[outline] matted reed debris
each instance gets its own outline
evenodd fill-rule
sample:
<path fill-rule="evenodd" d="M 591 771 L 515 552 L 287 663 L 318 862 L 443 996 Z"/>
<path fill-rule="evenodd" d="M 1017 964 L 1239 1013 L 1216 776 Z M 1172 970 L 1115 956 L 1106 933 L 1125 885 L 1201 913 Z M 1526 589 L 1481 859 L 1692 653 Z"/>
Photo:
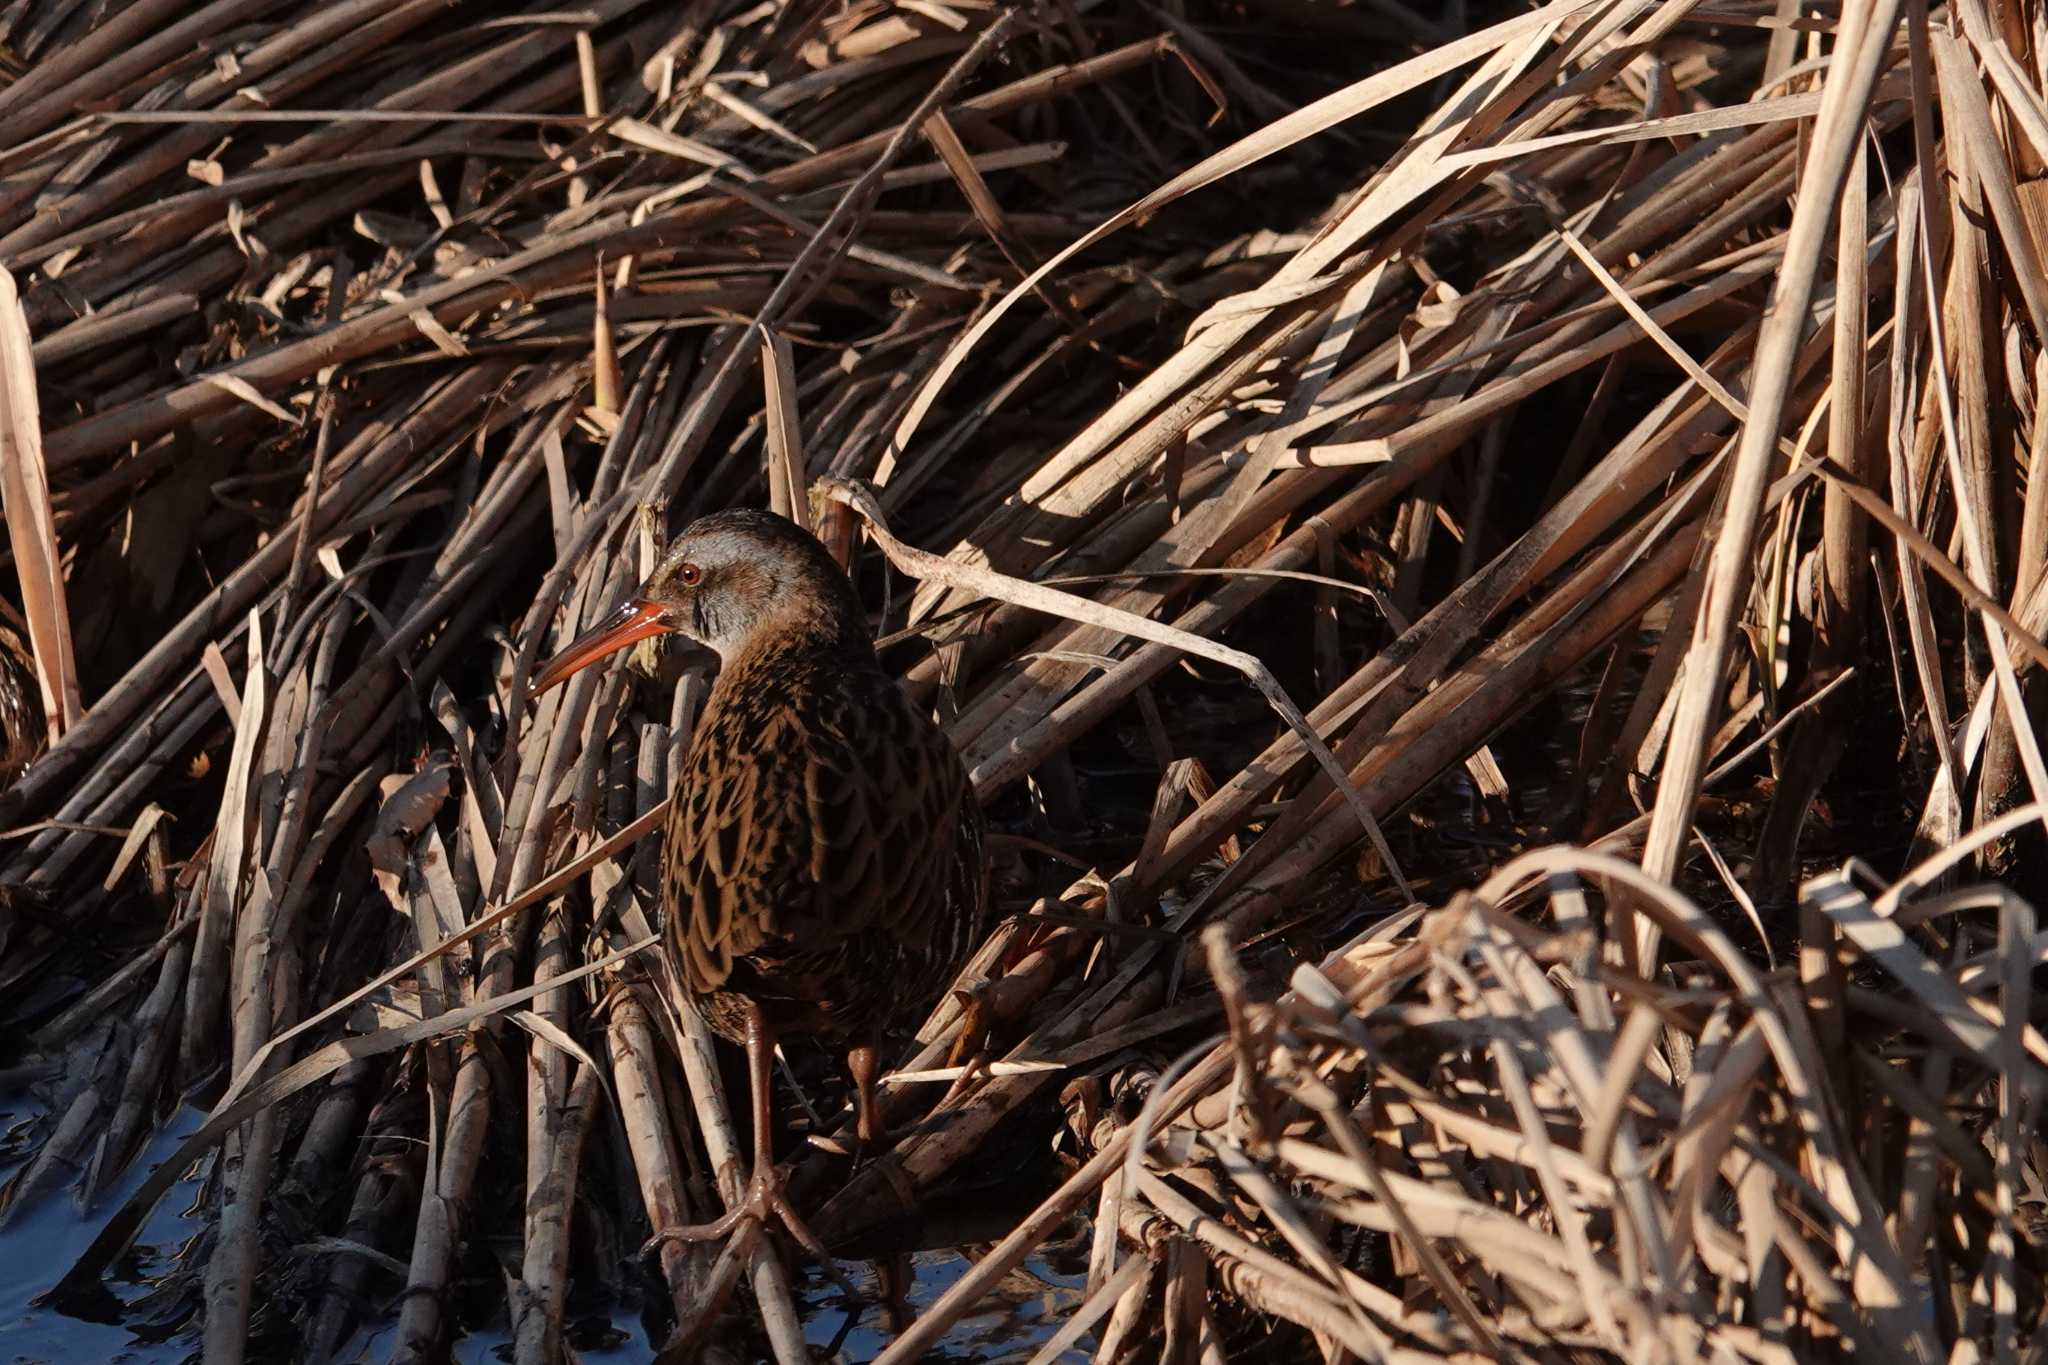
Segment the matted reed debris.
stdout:
<path fill-rule="evenodd" d="M 42 1310 L 114 1317 L 225 1362 L 389 1354 L 427 1362 L 475 1332 L 540 1365 L 610 1332 L 677 1357 L 808 1359 L 788 1261 L 750 1232 L 718 1251 L 659 1238 L 735 1196 L 740 1150 L 717 1054 L 653 955 L 652 840 L 706 678 L 658 655 L 529 698 L 533 667 L 638 581 L 667 528 L 717 506 L 767 503 L 845 555 L 909 686 L 944 716 L 994 817 L 1003 925 L 896 1064 L 889 1150 L 850 1170 L 844 1093 L 798 1050 L 794 1196 L 836 1244 L 887 1251 L 963 1184 L 1049 1187 L 882 1354 L 895 1363 L 938 1344 L 1019 1265 L 1092 1214 L 1090 1270 L 1065 1325 L 998 1349 L 1117 1358 L 2044 1360 L 2037 925 L 2048 777 L 2033 723 L 2048 606 L 2046 7 L 2035 0 L 1556 0 L 1552 3 L 655 3 L 467 8 L 440 0 L 18 0 L 0 7 L 0 496 L 49 746 L 1 796 L 0 1017 L 21 1102 L 0 1226 L 70 1190 L 99 1234 Z M 128 1249 L 165 1193 L 191 1178 L 196 1239 Z"/>
<path fill-rule="evenodd" d="M 1230 1022 L 1227 1037 L 1133 1083 L 1149 1097 L 1127 1125 L 1106 1114 L 1086 1134 L 1110 1164 L 1097 1215 L 1123 1235 L 1098 1239 L 1087 1299 L 1056 1346 L 1095 1328 L 1113 1355 L 1152 1319 L 1193 1358 L 1223 1353 L 1210 1291 L 1307 1329 L 1324 1351 L 1366 1359 L 1537 1358 L 1553 1352 L 1640 1361 L 1934 1360 L 1955 1340 L 2038 1346 L 2047 1151 L 2035 1131 L 2046 1047 L 2026 1016 L 2037 926 L 2031 908 L 2000 886 L 1926 895 L 1931 866 L 1888 888 L 1855 863 L 1807 883 L 1802 896 L 1854 967 L 1877 966 L 1904 990 L 1877 991 L 1765 973 L 1710 916 L 1627 860 L 1559 847 L 1522 856 L 1443 909 L 1396 917 L 1292 975 L 1291 990 L 1273 1003 L 1251 1000 L 1225 931 L 1201 936 Z M 1603 960 L 1601 947 L 1639 918 L 1654 922 L 1675 947 L 1655 980 Z M 1912 940 L 1920 934 L 1946 947 L 1947 967 Z"/>

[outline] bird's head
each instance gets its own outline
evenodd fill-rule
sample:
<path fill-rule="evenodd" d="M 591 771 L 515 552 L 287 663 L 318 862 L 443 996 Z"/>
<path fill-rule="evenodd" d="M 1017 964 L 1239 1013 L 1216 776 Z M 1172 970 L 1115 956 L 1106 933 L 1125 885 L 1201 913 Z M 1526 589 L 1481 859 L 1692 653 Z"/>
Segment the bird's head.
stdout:
<path fill-rule="evenodd" d="M 814 537 L 781 516 L 759 510 L 731 510 L 693 521 L 669 546 L 655 570 L 626 603 L 547 662 L 530 689 L 536 695 L 613 652 L 651 636 L 677 632 L 716 652 L 727 664 L 767 636 L 786 632 L 820 649 L 872 650 L 872 641 L 853 590 L 843 571 Z"/>

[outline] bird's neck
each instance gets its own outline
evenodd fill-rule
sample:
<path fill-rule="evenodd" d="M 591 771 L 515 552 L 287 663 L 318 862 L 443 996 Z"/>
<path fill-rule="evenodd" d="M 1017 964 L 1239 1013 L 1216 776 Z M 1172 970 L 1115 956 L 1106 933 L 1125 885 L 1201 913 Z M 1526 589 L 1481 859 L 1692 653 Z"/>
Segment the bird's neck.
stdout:
<path fill-rule="evenodd" d="M 722 676 L 737 676 L 761 672 L 782 673 L 814 666 L 834 670 L 875 670 L 879 668 L 871 638 L 863 622 L 847 619 L 843 613 L 798 605 L 761 621 L 722 662 Z"/>

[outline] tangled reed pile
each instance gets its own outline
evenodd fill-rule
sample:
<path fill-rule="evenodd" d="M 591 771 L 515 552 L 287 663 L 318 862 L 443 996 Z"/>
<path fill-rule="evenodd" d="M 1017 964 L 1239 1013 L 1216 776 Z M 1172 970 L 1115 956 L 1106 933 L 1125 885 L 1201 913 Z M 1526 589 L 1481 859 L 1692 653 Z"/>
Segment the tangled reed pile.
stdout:
<path fill-rule="evenodd" d="M 2033 725 L 2048 608 L 2047 10 L 2033 0 L 1558 0 L 1542 5 L 619 1 L 470 13 L 443 0 L 18 0 L 0 10 L 0 410 L 10 551 L 52 743 L 1 796 L 6 1061 L 41 1117 L 14 1129 L 0 1221 L 73 1188 L 103 1231 L 49 1303 L 187 1328 L 210 1361 L 335 1357 L 381 1323 L 396 1360 L 440 1359 L 457 1332 L 500 1330 L 522 1363 L 563 1359 L 568 1313 L 642 1308 L 654 1346 L 807 1359 L 786 1264 L 756 1238 L 714 1255 L 657 1236 L 715 1212 L 739 1150 L 716 1055 L 653 961 L 648 841 L 706 681 L 655 656 L 529 701 L 533 664 L 638 581 L 665 527 L 717 506 L 767 503 L 848 545 L 897 667 L 946 720 L 1006 841 L 996 872 L 1009 918 L 897 1065 L 890 1151 L 860 1167 L 804 1146 L 794 1186 L 828 1239 L 852 1246 L 1003 1150 L 1060 1141 L 1067 1173 L 883 1353 L 914 1359 L 1079 1212 L 1094 1216 L 1080 1305 L 1036 1354 L 1208 1361 L 1259 1349 L 1337 1359 L 2044 1360 L 2044 1041 L 2032 997 L 2048 776 Z M 108 1274 L 165 1191 L 198 1169 L 206 1232 L 180 1255 L 145 1249 L 146 1301 L 112 1304 Z M 122 1176 L 184 1096 L 209 1117 L 139 1184 Z M 845 1129 L 842 1097 L 814 1084 L 817 1139 Z M 624 1272 L 650 1235 L 657 1303 Z M 707 1323 L 699 1307 L 744 1274 L 736 1310 Z"/>

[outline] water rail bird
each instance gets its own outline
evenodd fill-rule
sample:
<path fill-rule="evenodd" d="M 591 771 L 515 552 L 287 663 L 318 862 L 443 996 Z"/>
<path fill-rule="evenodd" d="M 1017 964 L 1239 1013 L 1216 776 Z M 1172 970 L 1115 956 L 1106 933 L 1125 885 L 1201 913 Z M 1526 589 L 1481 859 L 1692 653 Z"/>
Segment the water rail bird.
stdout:
<path fill-rule="evenodd" d="M 887 1028 L 929 1008 L 983 938 L 987 911 L 983 818 L 957 750 L 879 663 L 871 632 L 847 575 L 813 536 L 776 514 L 738 509 L 703 517 L 675 538 L 648 579 L 622 607 L 549 660 L 535 681 L 536 694 L 636 640 L 675 631 L 717 652 L 722 666 L 692 735 L 667 819 L 662 860 L 663 948 L 687 997 L 713 1031 L 746 1047 L 752 1088 L 754 1167 L 745 1198 L 721 1219 L 670 1233 L 681 1240 L 717 1239 L 743 1218 L 775 1216 L 815 1250 L 781 1193 L 772 1159 L 770 1067 L 777 1038 L 807 1035 L 844 1047 L 855 1084 L 857 1137 L 870 1152 L 881 1136 L 877 1049 Z"/>

